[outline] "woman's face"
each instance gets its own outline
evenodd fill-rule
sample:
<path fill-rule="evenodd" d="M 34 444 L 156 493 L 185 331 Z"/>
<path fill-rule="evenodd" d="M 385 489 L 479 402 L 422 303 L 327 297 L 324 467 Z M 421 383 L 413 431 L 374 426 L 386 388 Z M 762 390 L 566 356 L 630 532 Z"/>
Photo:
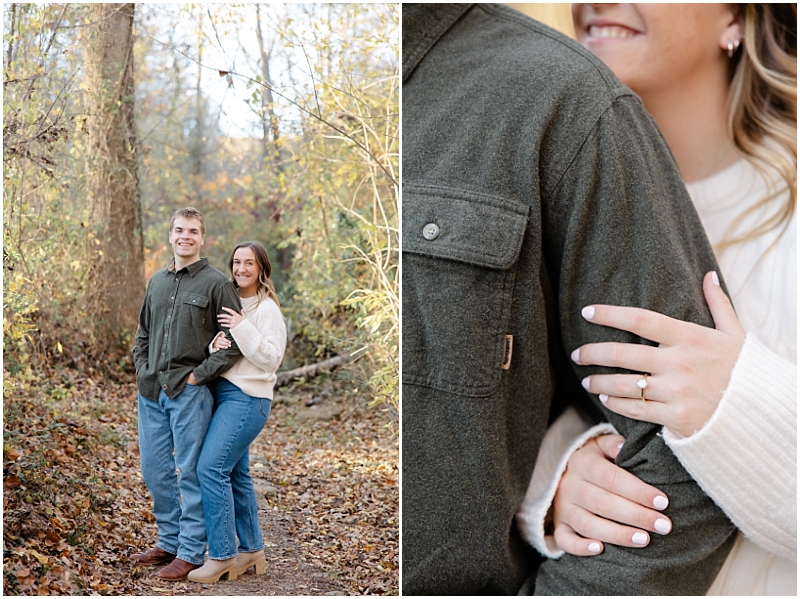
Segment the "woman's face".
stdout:
<path fill-rule="evenodd" d="M 234 255 L 232 273 L 239 287 L 239 293 L 244 297 L 248 297 L 254 294 L 257 290 L 260 273 L 260 269 L 254 253 L 252 249 L 248 247 L 242 247 L 237 249 Z"/>
<path fill-rule="evenodd" d="M 728 42 L 738 38 L 740 25 L 730 4 L 572 4 L 572 12 L 578 41 L 599 57 L 629 87 L 641 95 L 696 77 L 704 77 L 713 69 L 725 68 L 727 58 L 725 50 Z"/>

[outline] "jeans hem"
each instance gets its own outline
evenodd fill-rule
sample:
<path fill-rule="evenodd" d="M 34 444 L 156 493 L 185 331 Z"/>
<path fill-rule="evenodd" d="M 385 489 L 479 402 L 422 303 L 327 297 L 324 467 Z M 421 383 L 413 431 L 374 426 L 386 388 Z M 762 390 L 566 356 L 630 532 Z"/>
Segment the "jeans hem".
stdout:
<path fill-rule="evenodd" d="M 162 549 L 162 550 L 172 554 L 177 554 L 178 550 L 178 547 L 176 546 L 173 547 L 165 546 L 165 544 L 160 541 L 156 544 L 156 547 Z"/>
<path fill-rule="evenodd" d="M 188 563 L 201 566 L 204 564 L 204 557 L 202 556 L 199 558 L 194 557 L 190 557 L 185 554 L 178 554 L 176 559 L 180 559 Z"/>
<path fill-rule="evenodd" d="M 263 544 L 260 548 L 250 549 L 239 549 L 238 553 L 247 553 L 247 554 L 251 553 L 255 553 L 260 551 L 262 552 L 264 551 L 264 547 Z"/>
<path fill-rule="evenodd" d="M 235 557 L 239 554 L 235 552 L 231 554 L 230 554 L 225 557 L 219 557 L 213 556 L 209 554 L 209 559 L 217 560 L 218 561 L 222 561 L 230 559 Z"/>

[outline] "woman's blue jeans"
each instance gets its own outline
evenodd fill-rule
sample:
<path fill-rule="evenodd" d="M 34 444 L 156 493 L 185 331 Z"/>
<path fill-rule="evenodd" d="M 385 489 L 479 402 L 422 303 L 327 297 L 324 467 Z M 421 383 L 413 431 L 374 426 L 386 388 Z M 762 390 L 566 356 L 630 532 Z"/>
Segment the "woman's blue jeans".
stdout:
<path fill-rule="evenodd" d="M 197 471 L 200 482 L 208 543 L 208 554 L 210 559 L 221 560 L 232 558 L 239 552 L 251 552 L 263 549 L 263 540 L 258 518 L 257 501 L 249 469 L 249 446 L 265 425 L 271 408 L 271 400 L 251 397 L 225 379 L 218 378 L 214 411 L 198 462 Z"/>

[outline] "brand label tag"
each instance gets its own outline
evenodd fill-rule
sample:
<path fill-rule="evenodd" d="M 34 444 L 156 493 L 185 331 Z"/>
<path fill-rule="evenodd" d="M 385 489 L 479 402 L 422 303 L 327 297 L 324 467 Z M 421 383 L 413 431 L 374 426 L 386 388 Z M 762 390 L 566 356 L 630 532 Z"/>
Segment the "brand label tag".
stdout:
<path fill-rule="evenodd" d="M 503 370 L 509 370 L 511 365 L 512 352 L 513 348 L 513 335 L 506 335 L 504 341 L 504 345 L 502 366 L 501 366 Z"/>

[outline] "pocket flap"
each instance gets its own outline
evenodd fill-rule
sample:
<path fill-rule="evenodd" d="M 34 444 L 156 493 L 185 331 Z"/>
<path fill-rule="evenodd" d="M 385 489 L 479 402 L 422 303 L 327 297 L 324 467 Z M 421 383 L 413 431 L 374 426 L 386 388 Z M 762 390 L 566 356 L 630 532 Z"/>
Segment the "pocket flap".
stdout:
<path fill-rule="evenodd" d="M 183 295 L 182 303 L 188 304 L 203 308 L 207 307 L 209 300 L 207 297 L 200 295 L 188 293 Z"/>
<path fill-rule="evenodd" d="M 528 220 L 529 207 L 511 202 L 505 198 L 468 190 L 432 185 L 406 184 L 403 188 L 402 212 L 403 226 L 403 251 L 468 263 L 484 267 L 499 269 L 509 269 L 518 258 Z"/>

